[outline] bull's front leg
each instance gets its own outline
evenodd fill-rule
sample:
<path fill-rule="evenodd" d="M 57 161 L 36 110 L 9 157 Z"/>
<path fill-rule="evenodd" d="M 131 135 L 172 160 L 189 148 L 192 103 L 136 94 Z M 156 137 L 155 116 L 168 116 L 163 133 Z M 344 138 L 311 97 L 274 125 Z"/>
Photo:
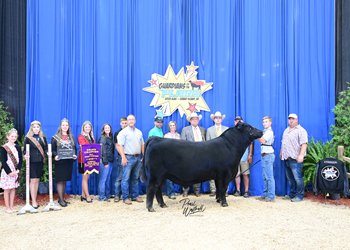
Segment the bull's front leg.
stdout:
<path fill-rule="evenodd" d="M 220 203 L 221 199 L 220 201 L 220 192 L 219 181 L 217 180 L 215 180 L 216 192 L 216 202 L 219 203 Z"/>
<path fill-rule="evenodd" d="M 220 196 L 221 206 L 223 207 L 227 207 L 228 205 L 226 199 L 226 190 L 228 186 L 228 182 L 224 180 L 220 180 L 219 183 L 220 190 L 220 194 L 219 198 Z"/>

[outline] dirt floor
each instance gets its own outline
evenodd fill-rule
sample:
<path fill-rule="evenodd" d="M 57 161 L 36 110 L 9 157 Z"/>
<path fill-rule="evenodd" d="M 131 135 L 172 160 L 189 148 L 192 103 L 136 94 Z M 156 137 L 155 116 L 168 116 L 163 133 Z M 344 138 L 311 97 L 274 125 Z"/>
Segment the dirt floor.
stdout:
<path fill-rule="evenodd" d="M 339 200 L 337 206 L 329 203 L 334 202 L 327 199 L 327 205 L 324 204 L 324 196 L 315 197 L 310 192 L 305 194 L 305 201 L 297 203 L 283 200 L 279 196 L 274 203 L 261 202 L 252 197 L 248 198 L 229 196 L 228 201 L 229 207 L 223 208 L 209 195 L 202 195 L 198 198 L 190 195 L 189 199 L 191 203 L 184 204 L 182 196 L 178 196 L 176 200 L 164 199 L 169 207 L 161 208 L 155 203 L 156 213 L 149 213 L 145 207 L 145 203 L 135 203 L 129 206 L 119 202 L 99 202 L 95 196 L 92 204 L 80 201 L 80 196 L 71 196 L 68 200 L 72 203 L 59 211 L 41 212 L 44 206 L 39 207 L 39 213 L 20 215 L 4 213 L 6 207 L 0 206 L 1 236 L 1 249 L 146 249 L 349 249 L 350 210 L 349 205 L 349 200 Z M 187 215 L 195 205 L 197 206 L 197 213 Z M 21 200 L 21 204 L 16 206 L 18 210 L 22 208 L 25 202 Z M 45 199 L 40 197 L 40 204 L 45 205 Z M 2 196 L 0 202 L 4 203 Z"/>

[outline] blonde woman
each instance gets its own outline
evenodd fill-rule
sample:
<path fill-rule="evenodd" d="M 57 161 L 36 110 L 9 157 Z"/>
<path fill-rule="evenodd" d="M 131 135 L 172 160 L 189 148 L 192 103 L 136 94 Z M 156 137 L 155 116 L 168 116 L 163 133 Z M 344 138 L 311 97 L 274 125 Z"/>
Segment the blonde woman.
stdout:
<path fill-rule="evenodd" d="M 71 180 L 72 176 L 73 164 L 77 157 L 77 150 L 71 130 L 69 122 L 65 117 L 61 122 L 57 132 L 51 139 L 52 149 L 52 155 L 55 161 L 55 181 L 57 184 L 57 190 L 59 197 L 58 203 L 63 207 L 66 207 L 68 203 L 64 199 L 64 193 L 66 185 L 66 182 Z M 75 154 L 73 155 L 73 159 L 59 159 L 58 157 L 57 148 L 63 143 L 66 147 L 70 147 L 74 149 Z"/>
<path fill-rule="evenodd" d="M 42 176 L 43 166 L 46 161 L 46 155 L 48 150 L 48 146 L 46 136 L 42 133 L 41 123 L 38 121 L 32 121 L 31 125 L 24 141 L 24 155 L 26 155 L 26 145 L 29 144 L 29 153 L 30 159 L 29 157 L 30 165 L 30 192 L 32 200 L 32 205 L 36 210 L 39 206 L 36 200 L 39 182 L 39 180 Z"/>
<path fill-rule="evenodd" d="M 6 213 L 11 213 L 15 212 L 13 205 L 14 205 L 15 190 L 19 185 L 19 175 L 22 164 L 23 159 L 22 158 L 22 154 L 21 147 L 15 144 L 18 134 L 16 129 L 12 129 L 8 131 L 6 136 L 8 140 L 6 144 L 1 147 L 1 159 L 2 167 L 0 179 L 0 188 L 4 189 L 4 197 L 6 209 Z"/>
<path fill-rule="evenodd" d="M 88 182 L 90 175 L 91 174 L 84 174 L 84 164 L 81 146 L 80 148 L 78 162 L 78 170 L 81 175 L 82 173 L 82 190 L 81 201 L 86 201 L 87 203 L 91 203 L 92 199 L 90 198 L 88 186 Z M 78 141 L 80 146 L 82 145 L 91 144 L 95 144 L 95 140 L 93 134 L 93 129 L 92 125 L 89 121 L 85 121 L 82 126 L 81 133 L 78 137 Z"/>
<path fill-rule="evenodd" d="M 177 129 L 177 125 L 175 121 L 170 121 L 168 125 L 169 129 L 170 132 L 164 135 L 164 138 L 176 139 L 180 139 L 180 133 L 179 135 L 176 131 Z M 166 180 L 166 195 L 171 199 L 176 199 L 173 182 L 171 180 L 167 179 Z"/>
<path fill-rule="evenodd" d="M 178 134 L 176 130 L 177 130 L 177 125 L 175 121 L 170 121 L 168 125 L 169 129 L 170 132 L 164 135 L 164 138 L 179 139 L 180 139 L 180 134 Z"/>

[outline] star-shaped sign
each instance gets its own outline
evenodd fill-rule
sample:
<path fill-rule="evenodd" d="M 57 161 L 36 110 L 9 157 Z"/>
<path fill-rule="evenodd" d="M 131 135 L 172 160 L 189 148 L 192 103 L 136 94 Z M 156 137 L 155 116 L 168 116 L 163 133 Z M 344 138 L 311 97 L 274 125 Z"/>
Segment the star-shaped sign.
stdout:
<path fill-rule="evenodd" d="M 195 111 L 197 111 L 198 113 L 198 111 L 195 106 L 196 106 L 196 103 L 192 105 L 193 104 L 189 103 L 189 108 L 186 110 L 190 110 L 191 114 L 192 113 Z"/>
<path fill-rule="evenodd" d="M 145 91 L 155 94 L 150 106 L 158 107 L 161 106 L 157 112 L 164 116 L 170 116 L 175 110 L 179 110 L 180 115 L 182 118 L 184 114 L 189 115 L 193 112 L 210 111 L 210 110 L 202 95 L 205 92 L 212 89 L 212 83 L 207 83 L 205 80 L 197 79 L 197 72 L 195 71 L 198 66 L 194 66 L 193 61 L 190 66 L 187 66 L 189 71 L 186 74 L 183 67 L 176 75 L 171 65 L 169 65 L 164 75 L 153 73 L 149 82 L 151 86 L 142 89 Z M 152 82 L 157 83 L 152 86 Z"/>
<path fill-rule="evenodd" d="M 151 86 L 156 85 L 156 83 L 157 81 L 152 78 L 152 80 L 148 82 L 151 83 Z"/>
<path fill-rule="evenodd" d="M 188 71 L 193 72 L 195 72 L 198 67 L 199 69 L 199 66 L 194 66 L 194 64 L 192 60 L 191 65 L 186 65 Z"/>
<path fill-rule="evenodd" d="M 162 109 L 162 111 L 160 110 L 156 110 L 157 114 L 156 116 L 163 118 L 164 114 L 165 115 Z"/>

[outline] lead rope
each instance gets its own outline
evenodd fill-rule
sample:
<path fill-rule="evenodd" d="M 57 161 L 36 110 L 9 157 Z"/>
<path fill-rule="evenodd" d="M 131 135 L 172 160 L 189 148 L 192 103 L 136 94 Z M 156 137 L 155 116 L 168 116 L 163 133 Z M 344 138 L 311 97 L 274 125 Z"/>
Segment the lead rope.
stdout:
<path fill-rule="evenodd" d="M 241 174 L 240 172 L 240 176 L 239 174 L 235 179 L 241 176 L 242 174 L 243 176 L 243 173 L 249 170 L 253 167 L 259 162 L 261 161 L 261 159 L 256 162 L 251 166 L 243 172 Z"/>

